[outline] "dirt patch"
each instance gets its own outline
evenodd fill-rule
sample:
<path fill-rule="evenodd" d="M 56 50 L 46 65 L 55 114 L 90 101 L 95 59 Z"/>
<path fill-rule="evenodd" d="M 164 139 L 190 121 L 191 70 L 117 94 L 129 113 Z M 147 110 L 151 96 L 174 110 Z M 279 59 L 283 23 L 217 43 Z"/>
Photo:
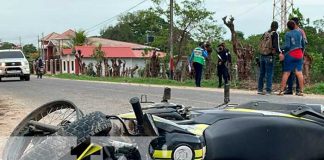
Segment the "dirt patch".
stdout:
<path fill-rule="evenodd" d="M 7 139 L 13 130 L 24 117 L 28 114 L 28 110 L 26 110 L 24 106 L 15 102 L 12 97 L 7 97 L 1 96 L 0 99 L 0 160 L 1 160 L 2 156 L 2 152 Z"/>
<path fill-rule="evenodd" d="M 1 128 L 0 132 L 0 136 L 9 136 L 11 132 L 18 123 L 26 116 L 28 112 L 25 110 L 23 105 L 15 103 L 13 99 L 9 97 L 1 97 L 0 100 L 0 128 Z"/>

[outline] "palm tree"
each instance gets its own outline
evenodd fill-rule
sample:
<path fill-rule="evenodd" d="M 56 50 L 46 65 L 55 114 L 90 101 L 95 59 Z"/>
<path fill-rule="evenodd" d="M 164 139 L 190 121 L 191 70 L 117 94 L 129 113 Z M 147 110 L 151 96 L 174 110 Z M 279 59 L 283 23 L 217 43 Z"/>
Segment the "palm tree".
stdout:
<path fill-rule="evenodd" d="M 97 63 L 96 66 L 97 71 L 97 75 L 99 78 L 102 74 L 102 63 L 105 59 L 105 52 L 101 50 L 102 46 L 100 43 L 99 46 L 95 48 L 91 57 L 95 59 Z"/>
<path fill-rule="evenodd" d="M 73 37 L 72 38 L 71 42 L 73 46 L 81 46 L 85 44 L 86 44 L 87 40 L 87 38 L 86 34 L 84 30 L 80 30 L 75 32 L 75 36 Z"/>
<path fill-rule="evenodd" d="M 83 57 L 81 51 L 76 51 L 75 47 L 78 46 L 82 46 L 86 44 L 87 44 L 87 38 L 86 34 L 84 30 L 80 30 L 75 32 L 75 36 L 71 37 L 71 43 L 70 45 L 72 49 L 72 51 L 75 55 L 76 59 L 77 57 L 79 69 L 80 73 L 79 74 L 83 72 L 83 68 L 82 57 Z"/>

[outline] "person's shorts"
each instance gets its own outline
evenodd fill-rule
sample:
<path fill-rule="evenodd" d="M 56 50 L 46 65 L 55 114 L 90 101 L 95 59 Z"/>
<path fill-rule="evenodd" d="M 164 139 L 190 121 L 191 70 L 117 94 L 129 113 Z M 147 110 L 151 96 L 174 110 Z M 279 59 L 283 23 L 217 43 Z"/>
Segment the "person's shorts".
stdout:
<path fill-rule="evenodd" d="M 303 58 L 297 59 L 293 57 L 288 54 L 285 55 L 284 63 L 283 72 L 291 72 L 297 70 L 299 72 L 303 71 L 302 70 L 303 64 Z"/>

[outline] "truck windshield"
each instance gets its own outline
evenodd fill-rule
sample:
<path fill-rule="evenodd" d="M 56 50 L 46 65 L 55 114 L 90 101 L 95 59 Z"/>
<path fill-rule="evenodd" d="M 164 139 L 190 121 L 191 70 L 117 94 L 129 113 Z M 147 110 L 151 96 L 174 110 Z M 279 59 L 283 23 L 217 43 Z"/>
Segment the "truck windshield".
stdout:
<path fill-rule="evenodd" d="M 0 59 L 15 58 L 24 58 L 23 54 L 21 53 L 23 52 L 17 51 L 6 51 L 4 52 L 0 52 Z"/>

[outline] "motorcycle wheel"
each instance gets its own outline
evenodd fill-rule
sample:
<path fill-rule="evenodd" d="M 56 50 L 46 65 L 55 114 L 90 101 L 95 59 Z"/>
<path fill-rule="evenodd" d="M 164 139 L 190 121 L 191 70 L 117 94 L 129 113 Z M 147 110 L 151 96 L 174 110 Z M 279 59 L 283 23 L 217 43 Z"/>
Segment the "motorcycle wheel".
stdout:
<path fill-rule="evenodd" d="M 35 132 L 32 125 L 29 125 L 30 121 L 35 121 L 47 125 L 57 126 L 61 127 L 79 119 L 83 116 L 82 110 L 80 110 L 71 102 L 63 100 L 58 100 L 60 101 L 55 101 L 47 103 L 36 109 L 25 117 L 17 126 L 13 131 L 8 140 L 4 151 L 3 158 L 5 160 L 15 160 L 19 159 L 22 155 L 35 145 L 39 143 L 44 140 L 44 136 L 50 135 L 52 133 L 45 133 L 38 130 L 38 132 Z"/>
<path fill-rule="evenodd" d="M 94 112 L 85 116 L 81 119 L 59 129 L 54 135 L 49 137 L 34 147 L 25 154 L 24 154 L 20 160 L 43 160 L 49 159 L 53 160 L 68 159 L 64 157 L 70 153 L 72 147 L 76 147 L 83 143 L 88 141 L 91 136 L 100 136 L 107 135 L 111 128 L 111 124 L 110 120 L 106 118 L 106 115 L 100 112 Z M 74 137 L 77 140 L 75 146 L 71 143 L 76 142 L 75 141 Z"/>

